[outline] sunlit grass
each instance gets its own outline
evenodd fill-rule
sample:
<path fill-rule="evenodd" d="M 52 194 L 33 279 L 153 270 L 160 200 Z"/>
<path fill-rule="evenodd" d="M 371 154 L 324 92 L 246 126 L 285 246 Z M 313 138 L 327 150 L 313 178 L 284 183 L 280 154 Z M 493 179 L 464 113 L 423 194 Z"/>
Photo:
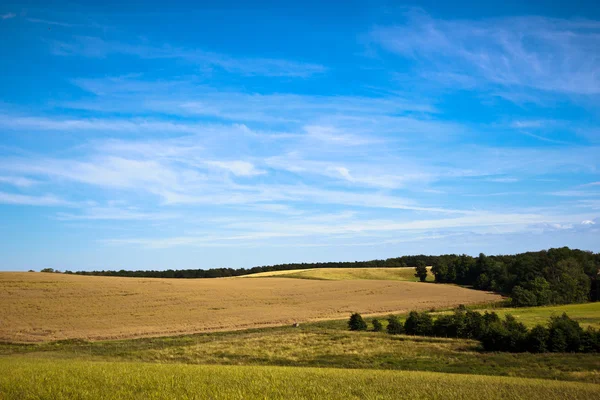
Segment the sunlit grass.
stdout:
<path fill-rule="evenodd" d="M 297 399 L 428 399 L 436 398 L 485 399 L 593 399 L 600 397 L 600 385 L 517 378 L 432 373 L 428 372 L 353 370 L 319 368 L 223 366 L 203 366 L 171 364 L 29 360 L 12 357 L 0 359 L 0 397 L 11 399 L 52 399 L 56 398 L 101 399 Z"/>
<path fill-rule="evenodd" d="M 582 327 L 591 326 L 600 330 L 600 302 L 594 302 L 592 303 L 575 304 L 552 306 L 533 307 L 511 308 L 491 308 L 487 311 L 494 311 L 503 317 L 507 314 L 513 315 L 518 321 L 522 322 L 529 327 L 535 326 L 536 324 L 547 325 L 550 317 L 554 315 L 559 316 L 565 313 L 570 317 L 578 321 Z M 478 309 L 482 312 L 487 309 Z"/>

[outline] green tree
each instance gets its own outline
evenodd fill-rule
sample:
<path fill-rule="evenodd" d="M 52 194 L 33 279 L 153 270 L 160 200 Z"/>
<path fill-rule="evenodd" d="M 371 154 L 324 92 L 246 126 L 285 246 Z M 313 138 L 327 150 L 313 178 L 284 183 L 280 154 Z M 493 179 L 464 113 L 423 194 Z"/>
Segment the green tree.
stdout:
<path fill-rule="evenodd" d="M 367 324 L 359 313 L 353 313 L 350 318 L 348 324 L 350 330 L 353 331 L 362 331 L 367 330 Z"/>
<path fill-rule="evenodd" d="M 56 271 L 52 268 L 43 268 L 45 269 L 41 269 L 40 272 L 49 273 L 53 273 Z"/>
<path fill-rule="evenodd" d="M 423 335 L 425 336 L 433 334 L 433 321 L 430 315 L 424 312 L 420 313 L 415 311 L 411 311 L 404 324 L 404 330 L 406 334 L 415 335 Z"/>
<path fill-rule="evenodd" d="M 415 271 L 415 277 L 419 278 L 421 282 L 425 282 L 427 278 L 428 272 L 427 267 L 424 261 L 419 260 L 416 264 Z"/>
<path fill-rule="evenodd" d="M 553 303 L 560 304 L 574 303 L 587 301 L 589 297 L 591 286 L 591 282 L 589 278 L 585 273 L 582 265 L 574 257 L 559 261 L 554 267 L 547 270 L 548 278 L 553 295 Z"/>
<path fill-rule="evenodd" d="M 377 319 L 373 319 L 372 322 L 373 327 L 373 331 L 377 332 L 381 332 L 383 329 L 382 323 Z"/>
<path fill-rule="evenodd" d="M 542 353 L 548 351 L 548 343 L 550 335 L 549 330 L 545 327 L 541 325 L 537 325 L 529 332 L 527 342 L 527 351 L 534 353 Z"/>
<path fill-rule="evenodd" d="M 431 271 L 435 278 L 435 281 L 441 283 L 448 282 L 448 276 L 447 278 L 448 272 L 448 268 L 447 264 L 443 261 L 438 261 L 437 263 L 433 265 Z"/>
<path fill-rule="evenodd" d="M 554 352 L 577 352 L 580 350 L 581 338 L 583 331 L 578 322 L 568 317 L 566 313 L 564 313 L 560 316 L 552 316 L 549 324 L 550 338 L 550 350 Z"/>
<path fill-rule="evenodd" d="M 387 330 L 389 334 L 402 334 L 404 333 L 404 329 L 403 325 L 399 320 L 398 318 L 394 316 L 390 316 L 388 319 L 388 323 Z"/>
<path fill-rule="evenodd" d="M 525 289 L 520 286 L 515 286 L 511 294 L 511 304 L 516 307 L 520 307 L 537 306 L 537 298 L 535 294 L 529 290 Z"/>

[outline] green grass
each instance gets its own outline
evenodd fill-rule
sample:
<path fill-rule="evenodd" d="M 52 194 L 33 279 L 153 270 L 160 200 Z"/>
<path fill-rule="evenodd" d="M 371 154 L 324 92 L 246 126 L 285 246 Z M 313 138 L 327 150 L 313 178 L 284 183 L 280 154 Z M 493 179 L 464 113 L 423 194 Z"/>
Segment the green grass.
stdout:
<path fill-rule="evenodd" d="M 415 269 L 410 266 L 405 268 L 326 268 L 304 269 L 284 271 L 277 271 L 260 273 L 244 276 L 244 278 L 261 277 L 280 277 L 302 279 L 331 280 L 357 280 L 361 279 L 370 280 L 389 280 L 412 281 L 419 281 L 415 276 Z M 429 273 L 427 281 L 434 281 L 433 276 Z"/>
<path fill-rule="evenodd" d="M 153 338 L 100 342 L 69 341 L 29 345 L 0 345 L 0 355 L 19 355 L 33 359 L 87 361 L 130 361 L 166 364 L 171 363 L 226 365 L 319 367 L 328 367 L 354 369 L 410 370 L 482 375 L 510 376 L 600 383 L 600 357 L 596 354 L 532 354 L 488 353 L 479 351 L 479 342 L 456 339 L 398 336 L 372 332 L 348 332 L 342 320 L 302 326 L 298 328 L 285 327 L 193 335 L 167 338 Z"/>
<path fill-rule="evenodd" d="M 420 372 L 409 372 L 278 367 L 203 366 L 189 365 L 109 362 L 55 361 L 34 360 L 13 357 L 0 359 L 0 398 L 13 399 L 53 399 L 57 398 L 90 399 L 286 399 L 445 399 L 453 398 L 468 399 L 594 399 L 600 397 L 600 385 L 569 382 L 558 382 L 508 377 L 470 376 Z"/>

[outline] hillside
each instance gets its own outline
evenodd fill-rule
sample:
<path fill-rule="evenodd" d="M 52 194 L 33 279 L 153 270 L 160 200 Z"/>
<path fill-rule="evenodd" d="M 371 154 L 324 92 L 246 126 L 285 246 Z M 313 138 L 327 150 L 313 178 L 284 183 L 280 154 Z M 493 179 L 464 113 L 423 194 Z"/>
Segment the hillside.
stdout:
<path fill-rule="evenodd" d="M 290 279 L 276 277 L 247 279 L 234 278 L 181 280 L 150 278 L 133 278 L 82 276 L 46 273 L 0 273 L 0 340 L 30 342 L 77 338 L 96 340 L 183 334 L 207 331 L 220 331 L 280 325 L 327 319 L 346 318 L 350 313 L 358 310 L 365 314 L 382 314 L 420 309 L 451 307 L 460 304 L 484 303 L 499 300 L 500 295 L 449 285 L 383 280 L 346 280 L 342 281 Z"/>
<path fill-rule="evenodd" d="M 240 278 L 277 277 L 293 278 L 302 279 L 333 280 L 380 280 L 409 281 L 416 282 L 419 280 L 415 276 L 415 269 L 411 267 L 395 268 L 320 268 L 265 272 L 243 276 Z M 433 277 L 430 273 L 428 277 L 428 281 L 433 281 Z"/>

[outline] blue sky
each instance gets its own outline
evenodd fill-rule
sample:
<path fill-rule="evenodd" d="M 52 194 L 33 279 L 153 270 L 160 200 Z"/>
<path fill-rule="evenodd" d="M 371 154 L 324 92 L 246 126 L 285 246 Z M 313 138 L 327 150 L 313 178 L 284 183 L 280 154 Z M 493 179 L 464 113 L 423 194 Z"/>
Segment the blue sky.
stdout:
<path fill-rule="evenodd" d="M 600 9 L 591 2 L 498 2 L 492 9 L 487 2 L 363 2 L 189 2 L 100 3 L 8 2 L 0 7 L 0 269 L 137 269 L 241 267 L 287 262 L 357 260 L 425 253 L 513 253 L 563 245 L 600 252 Z"/>

